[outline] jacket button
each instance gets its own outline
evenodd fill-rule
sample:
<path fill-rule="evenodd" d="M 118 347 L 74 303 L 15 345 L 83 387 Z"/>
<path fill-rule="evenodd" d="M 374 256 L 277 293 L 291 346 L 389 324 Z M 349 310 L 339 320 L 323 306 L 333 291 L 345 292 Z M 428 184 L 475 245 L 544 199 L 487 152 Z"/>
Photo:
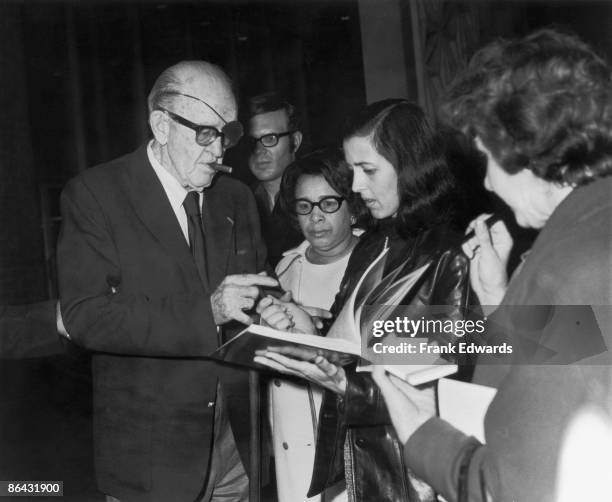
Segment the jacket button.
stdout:
<path fill-rule="evenodd" d="M 366 442 L 366 440 L 364 438 L 360 437 L 356 439 L 356 444 L 361 447 L 365 446 Z"/>

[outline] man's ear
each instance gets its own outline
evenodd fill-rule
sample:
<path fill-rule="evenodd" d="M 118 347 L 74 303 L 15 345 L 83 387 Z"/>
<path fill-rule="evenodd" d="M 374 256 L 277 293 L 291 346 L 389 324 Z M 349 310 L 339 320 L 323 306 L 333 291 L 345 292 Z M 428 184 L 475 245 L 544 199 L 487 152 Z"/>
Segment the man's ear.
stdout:
<path fill-rule="evenodd" d="M 292 135 L 292 139 L 293 153 L 295 154 L 298 150 L 302 143 L 303 136 L 301 132 L 302 131 L 295 131 Z"/>
<path fill-rule="evenodd" d="M 154 136 L 156 140 L 159 144 L 164 145 L 167 143 L 169 130 L 169 121 L 167 115 L 163 111 L 159 110 L 154 110 L 149 117 L 149 123 Z"/>

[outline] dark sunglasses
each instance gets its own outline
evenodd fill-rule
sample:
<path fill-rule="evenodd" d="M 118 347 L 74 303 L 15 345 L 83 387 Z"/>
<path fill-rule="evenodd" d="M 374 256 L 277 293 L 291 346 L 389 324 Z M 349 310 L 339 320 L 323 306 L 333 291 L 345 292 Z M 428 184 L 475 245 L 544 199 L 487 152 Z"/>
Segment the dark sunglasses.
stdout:
<path fill-rule="evenodd" d="M 322 212 L 330 214 L 337 212 L 340 208 L 345 198 L 340 196 L 327 196 L 317 202 L 313 202 L 307 199 L 297 199 L 294 201 L 293 208 L 294 212 L 299 215 L 308 215 L 313 211 L 314 207 L 318 207 Z"/>

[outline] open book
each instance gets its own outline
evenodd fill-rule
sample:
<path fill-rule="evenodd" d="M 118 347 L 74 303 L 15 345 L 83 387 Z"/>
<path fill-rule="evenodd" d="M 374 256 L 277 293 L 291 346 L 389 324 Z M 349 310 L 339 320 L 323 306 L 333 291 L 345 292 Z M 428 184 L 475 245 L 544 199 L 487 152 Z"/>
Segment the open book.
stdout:
<path fill-rule="evenodd" d="M 253 324 L 248 327 L 216 350 L 211 357 L 228 363 L 252 367 L 259 369 L 264 368 L 252 361 L 256 351 L 284 347 L 299 347 L 312 349 L 332 361 L 346 364 L 359 358 L 361 354 L 361 345 L 342 339 L 332 339 L 317 335 L 286 332 L 278 330 L 265 326 Z"/>
<path fill-rule="evenodd" d="M 304 334 L 285 332 L 258 325 L 251 325 L 211 354 L 212 358 L 228 363 L 248 366 L 262 369 L 263 367 L 252 361 L 256 350 L 282 347 L 306 347 L 315 350 L 332 361 L 344 364 L 354 360 L 361 361 L 358 370 L 367 371 L 371 362 L 381 363 L 372 359 L 371 345 L 377 341 L 366 333 L 374 320 L 386 320 L 398 305 L 417 284 L 431 264 L 428 263 L 408 274 L 401 276 L 403 264 L 384 276 L 383 272 L 388 251 L 386 247 L 369 266 L 359 280 L 325 337 L 312 334 Z M 429 356 L 425 359 L 420 358 L 412 364 L 384 364 L 386 369 L 414 385 L 418 385 L 456 372 L 458 367 L 436 356 Z"/>
<path fill-rule="evenodd" d="M 258 368 L 263 368 L 252 361 L 256 351 L 272 347 L 293 346 L 301 346 L 317 350 L 321 354 L 336 362 L 346 363 L 358 359 L 361 355 L 361 346 L 359 330 L 356 323 L 358 316 L 355 305 L 363 303 L 370 293 L 375 290 L 381 279 L 388 249 L 387 246 L 369 266 L 360 279 L 325 337 L 313 334 L 306 334 L 286 332 L 259 325 L 251 325 L 213 352 L 210 357 L 224 362 Z"/>

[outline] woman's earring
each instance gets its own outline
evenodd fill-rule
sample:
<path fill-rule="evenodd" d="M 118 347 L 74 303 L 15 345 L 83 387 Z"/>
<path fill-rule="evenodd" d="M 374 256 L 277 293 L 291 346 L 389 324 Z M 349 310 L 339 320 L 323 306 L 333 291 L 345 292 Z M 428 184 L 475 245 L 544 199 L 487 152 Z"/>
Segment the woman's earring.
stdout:
<path fill-rule="evenodd" d="M 357 219 L 354 215 L 350 217 L 350 221 L 351 225 L 355 225 L 357 221 Z"/>

